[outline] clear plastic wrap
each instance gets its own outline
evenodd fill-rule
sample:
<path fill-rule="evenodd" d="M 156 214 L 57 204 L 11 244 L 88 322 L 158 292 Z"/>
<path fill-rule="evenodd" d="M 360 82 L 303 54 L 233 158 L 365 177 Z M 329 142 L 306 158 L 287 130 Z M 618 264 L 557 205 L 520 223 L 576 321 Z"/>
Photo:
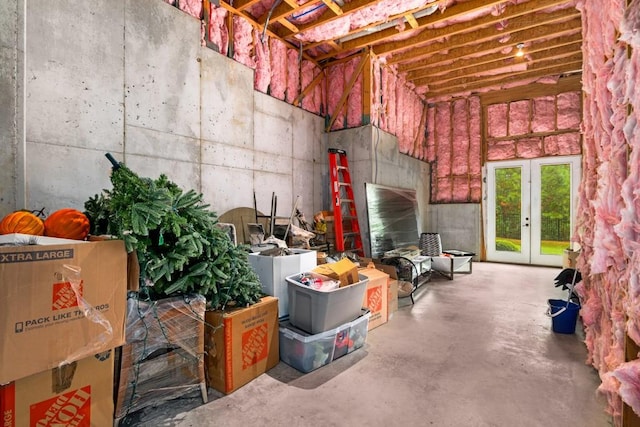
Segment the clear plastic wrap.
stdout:
<path fill-rule="evenodd" d="M 204 402 L 208 401 L 204 371 L 204 317 L 206 306 L 205 297 L 198 295 L 179 296 L 156 301 L 142 301 L 137 293 L 130 292 L 127 307 L 126 336 L 128 343 L 121 348 L 119 385 L 116 402 L 115 417 L 117 421 L 125 416 L 148 406 L 157 405 L 165 401 L 177 398 L 195 389 L 201 391 Z"/>

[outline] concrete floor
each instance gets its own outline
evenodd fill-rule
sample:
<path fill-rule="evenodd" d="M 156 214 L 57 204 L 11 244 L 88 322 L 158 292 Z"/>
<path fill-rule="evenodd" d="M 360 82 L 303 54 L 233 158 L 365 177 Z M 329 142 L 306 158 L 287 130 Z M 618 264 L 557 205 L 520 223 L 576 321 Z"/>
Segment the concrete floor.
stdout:
<path fill-rule="evenodd" d="M 595 392 L 600 382 L 596 370 L 585 364 L 586 349 L 580 324 L 576 335 L 555 334 L 551 330 L 551 319 L 545 315 L 548 298 L 566 298 L 566 293 L 554 287 L 553 279 L 562 269 L 482 263 L 474 263 L 472 275 L 457 275 L 453 281 L 437 277 L 419 289 L 413 307 L 408 299 L 399 300 L 401 307 L 386 324 L 370 331 L 364 347 L 311 373 L 303 374 L 281 362 L 274 368 L 228 396 L 209 390 L 209 404 L 203 405 L 197 396 L 189 396 L 130 416 L 126 424 L 157 426 L 391 426 L 398 425 L 452 427 L 468 426 L 533 427 L 545 426 L 580 427 L 612 426 L 611 418 L 605 412 L 605 400 Z"/>

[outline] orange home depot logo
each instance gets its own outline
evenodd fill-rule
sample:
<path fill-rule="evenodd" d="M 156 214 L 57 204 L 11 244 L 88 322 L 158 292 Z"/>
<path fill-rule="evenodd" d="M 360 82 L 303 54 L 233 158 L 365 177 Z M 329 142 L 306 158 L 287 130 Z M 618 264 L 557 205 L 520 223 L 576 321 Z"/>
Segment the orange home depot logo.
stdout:
<path fill-rule="evenodd" d="M 367 297 L 368 307 L 372 313 L 374 312 L 378 312 L 382 310 L 382 286 L 378 286 L 367 290 Z"/>
<path fill-rule="evenodd" d="M 72 288 L 70 282 L 53 283 L 52 310 L 60 310 L 78 306 L 77 298 L 76 294 Z M 83 295 L 83 282 L 80 282 L 79 291 L 81 298 Z"/>
<path fill-rule="evenodd" d="M 31 405 L 30 410 L 30 427 L 37 427 L 71 426 L 78 427 L 90 427 L 91 397 L 91 386 L 89 385 L 82 388 L 65 393 L 44 401 Z"/>
<path fill-rule="evenodd" d="M 242 369 L 245 369 L 266 358 L 268 354 L 268 323 L 263 323 L 243 333 L 242 338 Z"/>

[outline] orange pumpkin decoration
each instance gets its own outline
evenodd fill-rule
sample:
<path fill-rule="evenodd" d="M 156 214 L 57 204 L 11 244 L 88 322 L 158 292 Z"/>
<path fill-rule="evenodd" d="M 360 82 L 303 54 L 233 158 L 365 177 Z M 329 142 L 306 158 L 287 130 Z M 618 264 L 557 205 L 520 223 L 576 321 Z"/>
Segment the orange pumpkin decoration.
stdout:
<path fill-rule="evenodd" d="M 0 234 L 20 233 L 24 234 L 42 236 L 44 233 L 44 225 L 42 220 L 31 212 L 25 211 L 16 211 L 5 216 L 0 223 Z"/>
<path fill-rule="evenodd" d="M 63 238 L 78 240 L 84 240 L 89 233 L 90 229 L 90 224 L 89 220 L 85 214 L 75 209 L 69 208 L 64 208 L 54 212 L 47 217 L 44 222 L 45 236 Z"/>

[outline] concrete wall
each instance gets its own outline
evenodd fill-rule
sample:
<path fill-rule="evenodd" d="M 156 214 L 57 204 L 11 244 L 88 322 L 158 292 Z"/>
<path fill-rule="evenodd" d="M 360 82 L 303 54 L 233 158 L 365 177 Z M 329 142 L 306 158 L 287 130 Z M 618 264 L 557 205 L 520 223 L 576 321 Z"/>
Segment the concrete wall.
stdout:
<path fill-rule="evenodd" d="M 424 231 L 436 232 L 440 233 L 443 249 L 456 249 L 474 252 L 476 255 L 473 260 L 479 260 L 482 252 L 481 247 L 482 224 L 481 219 L 481 204 L 441 204 L 429 205 L 427 211 L 427 227 Z"/>
<path fill-rule="evenodd" d="M 296 196 L 300 196 L 299 208 L 309 217 L 322 208 L 322 191 L 318 163 L 327 158 L 322 149 L 324 119 L 253 90 L 253 70 L 200 45 L 200 22 L 159 0 L 103 0 L 89 3 L 78 0 L 59 0 L 54 4 L 38 0 L 11 0 L 0 5 L 0 83 L 1 92 L 0 121 L 0 215 L 19 208 L 38 209 L 45 207 L 48 213 L 63 207 L 82 208 L 88 198 L 110 186 L 109 177 L 110 165 L 104 155 L 109 152 L 140 175 L 154 178 L 163 173 L 182 187 L 201 191 L 213 210 L 221 214 L 236 207 L 253 207 L 253 193 L 255 189 L 259 210 L 269 211 L 272 191 L 278 196 L 278 215 L 289 216 Z M 21 49 L 23 32 L 26 36 L 26 49 Z M 25 75 L 26 84 L 23 95 L 20 83 Z M 21 159 L 26 159 L 26 169 L 20 169 Z"/>
<path fill-rule="evenodd" d="M 363 244 L 367 255 L 369 255 L 370 242 L 366 206 L 365 183 L 370 183 L 415 190 L 418 203 L 418 227 L 421 232 L 427 227 L 429 184 L 429 164 L 399 153 L 396 137 L 371 126 L 364 127 L 331 133 L 328 137 L 328 147 L 345 149 L 347 155 L 357 209 L 360 227 L 363 232 Z M 419 235 L 417 235 L 415 243 L 418 243 Z"/>

